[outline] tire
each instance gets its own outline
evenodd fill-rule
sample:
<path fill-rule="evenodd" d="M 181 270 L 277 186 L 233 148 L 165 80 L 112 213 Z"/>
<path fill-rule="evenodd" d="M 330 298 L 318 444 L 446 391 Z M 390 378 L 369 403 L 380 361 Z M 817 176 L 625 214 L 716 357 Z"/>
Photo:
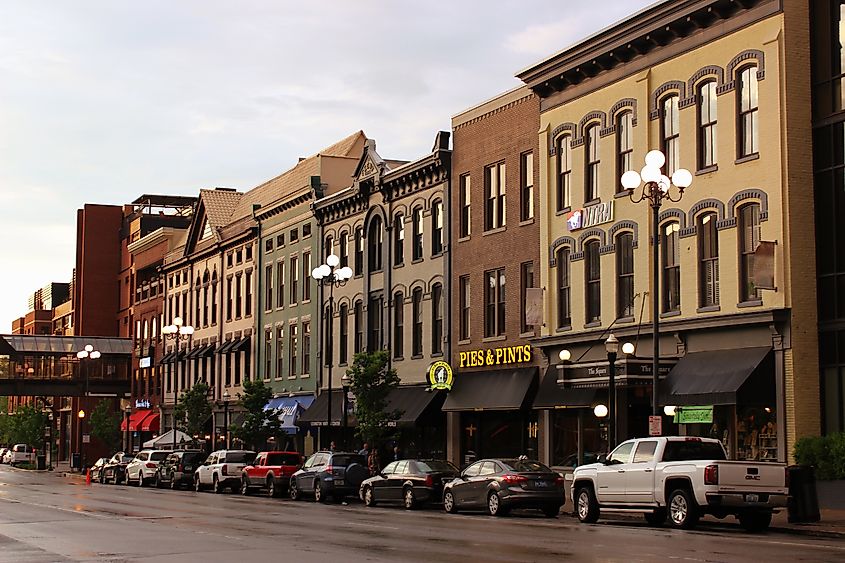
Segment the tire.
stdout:
<path fill-rule="evenodd" d="M 772 517 L 772 513 L 767 511 L 755 511 L 753 512 L 744 512 L 739 514 L 738 517 L 740 524 L 748 533 L 759 533 L 765 531 L 770 525 Z"/>
<path fill-rule="evenodd" d="M 403 505 L 406 510 L 412 510 L 416 508 L 417 504 L 417 500 L 412 487 L 405 487 L 403 490 Z"/>
<path fill-rule="evenodd" d="M 277 498 L 281 496 L 281 492 L 279 487 L 276 483 L 276 479 L 272 476 L 267 477 L 267 488 L 268 496 L 272 498 Z"/>
<path fill-rule="evenodd" d="M 217 494 L 221 494 L 224 492 L 224 488 L 220 485 L 217 475 L 213 475 L 212 489 L 213 493 Z"/>
<path fill-rule="evenodd" d="M 314 498 L 315 502 L 322 503 L 327 503 L 329 499 L 328 500 L 328 496 L 323 489 L 322 483 L 318 481 L 315 483 L 314 494 Z"/>
<path fill-rule="evenodd" d="M 202 490 L 202 485 L 200 481 L 199 475 L 195 475 L 194 478 L 194 487 L 196 492 L 201 492 Z"/>
<path fill-rule="evenodd" d="M 243 476 L 241 481 L 240 494 L 244 496 L 248 496 L 250 493 L 250 489 L 247 477 Z"/>
<path fill-rule="evenodd" d="M 143 488 L 145 486 L 145 482 L 143 474 L 143 472 L 139 472 L 137 485 L 139 488 Z"/>
<path fill-rule="evenodd" d="M 301 495 L 296 483 L 295 479 L 291 479 L 289 487 L 289 498 L 293 501 L 301 500 Z"/>
<path fill-rule="evenodd" d="M 669 521 L 674 527 L 682 529 L 691 529 L 695 527 L 700 517 L 698 507 L 691 493 L 686 489 L 676 489 L 670 494 L 668 505 Z"/>
<path fill-rule="evenodd" d="M 496 491 L 492 491 L 492 492 L 488 494 L 487 500 L 487 504 L 488 514 L 491 516 L 498 517 L 507 515 L 508 511 L 501 503 L 501 499 L 499 495 Z"/>
<path fill-rule="evenodd" d="M 444 505 L 444 509 L 447 513 L 454 514 L 458 512 L 458 508 L 453 494 L 451 490 L 447 490 L 444 494 L 443 505 Z"/>
<path fill-rule="evenodd" d="M 594 523 L 598 521 L 600 513 L 599 507 L 592 489 L 586 486 L 583 486 L 577 490 L 575 497 L 575 510 L 580 522 L 585 523 Z"/>
<path fill-rule="evenodd" d="M 375 499 L 373 488 L 370 486 L 366 486 L 363 491 L 362 496 L 363 501 L 365 506 L 370 507 L 374 507 L 377 503 Z"/>
<path fill-rule="evenodd" d="M 171 490 L 176 490 L 180 488 L 181 488 L 180 483 L 180 482 L 176 480 L 175 476 L 176 475 L 172 473 L 171 472 L 169 485 Z"/>
<path fill-rule="evenodd" d="M 161 479 L 161 475 L 158 471 L 155 475 L 154 484 L 157 489 L 159 489 L 163 488 L 163 483 Z"/>
<path fill-rule="evenodd" d="M 547 506 L 542 508 L 542 511 L 545 516 L 549 518 L 556 518 L 560 511 L 560 505 L 553 505 Z"/>
<path fill-rule="evenodd" d="M 101 484 L 105 484 L 105 477 L 103 472 L 100 472 L 98 479 L 99 483 Z"/>
<path fill-rule="evenodd" d="M 665 508 L 660 508 L 650 512 L 646 512 L 644 515 L 646 522 L 650 525 L 656 527 L 660 527 L 664 525 L 666 521 L 667 516 L 667 512 Z"/>

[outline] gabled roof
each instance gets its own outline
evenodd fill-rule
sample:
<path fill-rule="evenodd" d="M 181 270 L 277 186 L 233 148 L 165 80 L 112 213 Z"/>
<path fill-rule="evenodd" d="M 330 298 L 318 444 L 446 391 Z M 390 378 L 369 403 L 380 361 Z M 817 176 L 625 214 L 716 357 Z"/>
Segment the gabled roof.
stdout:
<path fill-rule="evenodd" d="M 233 214 L 244 195 L 243 193 L 226 189 L 204 189 L 200 191 L 200 196 L 206 216 L 213 229 L 222 228 L 230 222 Z"/>

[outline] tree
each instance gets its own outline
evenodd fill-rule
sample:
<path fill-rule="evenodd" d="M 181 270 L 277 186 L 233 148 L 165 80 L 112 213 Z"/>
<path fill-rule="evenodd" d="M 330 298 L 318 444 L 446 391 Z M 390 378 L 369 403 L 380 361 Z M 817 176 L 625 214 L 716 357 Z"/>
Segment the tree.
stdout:
<path fill-rule="evenodd" d="M 117 449 L 120 445 L 121 440 L 120 427 L 120 415 L 114 409 L 114 404 L 109 400 L 101 400 L 94 408 L 90 415 L 90 432 L 93 437 L 98 440 L 111 451 Z"/>
<path fill-rule="evenodd" d="M 347 370 L 347 375 L 350 379 L 350 386 L 355 396 L 355 414 L 357 421 L 356 433 L 361 440 L 375 445 L 380 444 L 394 436 L 395 430 L 392 425 L 403 413 L 397 410 L 387 411 L 387 400 L 389 393 L 399 385 L 400 380 L 395 370 L 388 368 L 388 353 L 385 349 L 369 353 L 363 352 L 355 355 L 352 366 Z"/>
<path fill-rule="evenodd" d="M 20 405 L 16 410 L 15 414 L 9 417 L 8 426 L 8 430 L 9 444 L 22 443 L 37 447 L 41 445 L 44 439 L 44 431 L 47 426 L 49 421 L 47 415 L 40 410 L 30 405 Z"/>
<path fill-rule="evenodd" d="M 202 382 L 198 382 L 191 388 L 181 394 L 175 407 L 174 414 L 178 429 L 182 430 L 190 436 L 195 436 L 201 433 L 206 422 L 211 415 L 212 411 L 212 407 L 208 400 L 209 389 L 208 385 Z"/>
<path fill-rule="evenodd" d="M 263 448 L 270 437 L 280 437 L 283 432 L 278 410 L 264 408 L 272 398 L 272 390 L 264 385 L 263 381 L 259 380 L 251 381 L 247 380 L 243 384 L 243 392 L 240 397 L 240 403 L 246 411 L 242 426 L 231 425 L 230 429 L 234 438 L 240 440 L 246 445 L 259 449 Z"/>

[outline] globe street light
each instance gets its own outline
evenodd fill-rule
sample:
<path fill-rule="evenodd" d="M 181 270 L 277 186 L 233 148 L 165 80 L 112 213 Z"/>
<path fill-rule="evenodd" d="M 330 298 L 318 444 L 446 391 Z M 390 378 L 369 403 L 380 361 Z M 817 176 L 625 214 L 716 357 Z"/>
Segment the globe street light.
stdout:
<path fill-rule="evenodd" d="M 194 327 L 190 325 L 184 325 L 182 317 L 176 316 L 173 320 L 173 324 L 167 325 L 161 328 L 161 333 L 165 339 L 171 339 L 176 341 L 176 368 L 175 379 L 178 383 L 179 375 L 179 368 L 181 360 L 180 356 L 181 350 L 180 344 L 183 340 L 187 341 L 191 339 L 194 332 Z M 174 408 L 172 429 L 173 433 L 172 449 L 176 451 L 177 439 L 176 441 L 177 434 L 175 408 L 176 399 L 174 396 Z M 176 385 L 174 381 L 174 392 L 176 389 Z"/>
<path fill-rule="evenodd" d="M 608 399 L 609 415 L 609 430 L 608 434 L 609 450 L 612 450 L 616 446 L 617 436 L 617 419 L 616 396 L 616 385 L 615 381 L 616 369 L 615 363 L 617 358 L 619 343 L 615 336 L 611 333 L 605 342 L 608 361 L 609 389 Z"/>
<path fill-rule="evenodd" d="M 666 160 L 664 154 L 657 149 L 648 152 L 645 158 L 645 164 L 640 173 L 632 170 L 624 173 L 621 178 L 622 186 L 629 191 L 629 196 L 632 202 L 637 203 L 647 200 L 652 209 L 653 271 L 651 294 L 653 308 L 652 315 L 653 345 L 652 381 L 653 387 L 652 415 L 660 416 L 658 404 L 659 366 L 659 317 L 660 313 L 659 294 L 660 257 L 659 250 L 659 211 L 664 199 L 675 203 L 682 199 L 684 192 L 692 183 L 692 175 L 687 169 L 676 169 L 670 179 L 661 172 Z M 677 188 L 677 196 L 673 196 L 670 190 L 673 185 Z M 637 196 L 634 191 L 640 187 L 642 182 L 642 188 Z"/>
<path fill-rule="evenodd" d="M 229 409 L 229 403 L 231 396 L 227 388 L 222 395 L 224 410 L 224 434 L 225 438 L 224 443 L 224 447 L 228 450 L 230 446 L 229 433 L 229 415 L 228 417 Z"/>
<path fill-rule="evenodd" d="M 329 297 L 326 323 L 327 337 L 327 348 L 326 353 L 328 357 L 327 368 L 328 387 L 327 430 L 330 430 L 332 405 L 332 375 L 333 353 L 333 288 L 344 286 L 353 275 L 353 270 L 349 266 L 339 267 L 340 261 L 338 256 L 331 254 L 326 258 L 326 263 L 316 267 L 312 271 L 311 276 L 316 282 L 329 287 Z"/>
<path fill-rule="evenodd" d="M 82 350 L 78 351 L 76 355 L 83 369 L 84 381 L 83 395 L 88 398 L 89 392 L 89 383 L 90 361 L 100 359 L 101 353 L 91 344 L 86 344 Z M 79 423 L 79 437 L 81 466 L 85 467 L 84 458 L 84 451 L 82 426 L 85 418 L 85 411 L 80 408 L 78 413 Z"/>

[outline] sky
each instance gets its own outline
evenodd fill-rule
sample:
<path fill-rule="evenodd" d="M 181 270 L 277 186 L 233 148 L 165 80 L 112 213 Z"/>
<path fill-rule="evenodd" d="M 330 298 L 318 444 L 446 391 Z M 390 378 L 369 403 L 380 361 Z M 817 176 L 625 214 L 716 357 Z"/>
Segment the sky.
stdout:
<path fill-rule="evenodd" d="M 125 204 L 145 193 L 196 195 L 201 188 L 224 186 L 245 191 L 292 167 L 300 156 L 307 156 L 356 131 L 363 130 L 385 158 L 414 159 L 430 152 L 437 130 L 450 130 L 450 116 L 521 84 L 514 73 L 653 3 L 649 0 L 569 0 L 562 2 L 475 0 L 424 3 L 399 0 L 325 0 L 317 2 L 277 0 L 89 1 L 0 0 L 0 269 L 0 333 L 10 332 L 12 320 L 26 313 L 28 295 L 51 281 L 69 281 L 75 258 L 75 210 L 86 203 Z"/>

